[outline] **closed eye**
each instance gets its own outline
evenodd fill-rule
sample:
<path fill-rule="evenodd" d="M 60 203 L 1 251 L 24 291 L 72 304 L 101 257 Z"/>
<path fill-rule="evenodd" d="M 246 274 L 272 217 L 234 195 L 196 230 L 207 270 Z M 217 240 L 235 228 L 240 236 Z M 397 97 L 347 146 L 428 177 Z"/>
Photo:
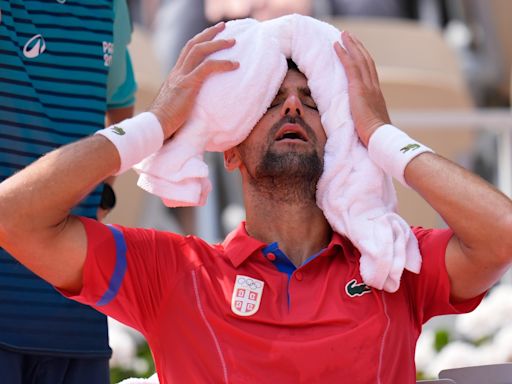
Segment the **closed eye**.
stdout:
<path fill-rule="evenodd" d="M 285 100 L 284 98 L 275 98 L 272 102 L 269 108 L 273 108 L 278 106 L 282 104 Z"/>
<path fill-rule="evenodd" d="M 310 102 L 302 102 L 303 105 L 311 109 L 318 111 L 318 107 L 314 103 Z M 280 100 L 272 102 L 269 108 L 274 108 L 282 104 L 283 100 Z"/>
<path fill-rule="evenodd" d="M 301 103 L 305 106 L 311 109 L 318 111 L 318 108 L 316 104 L 310 95 L 304 95 L 301 99 Z M 286 101 L 286 98 L 281 96 L 279 93 L 277 96 L 272 102 L 269 108 L 274 108 L 280 105 Z"/>
<path fill-rule="evenodd" d="M 309 91 L 309 89 L 308 87 L 306 94 L 305 92 L 301 98 L 301 101 L 303 105 L 307 106 L 307 107 L 318 111 L 318 109 L 316 103 L 312 97 Z"/>

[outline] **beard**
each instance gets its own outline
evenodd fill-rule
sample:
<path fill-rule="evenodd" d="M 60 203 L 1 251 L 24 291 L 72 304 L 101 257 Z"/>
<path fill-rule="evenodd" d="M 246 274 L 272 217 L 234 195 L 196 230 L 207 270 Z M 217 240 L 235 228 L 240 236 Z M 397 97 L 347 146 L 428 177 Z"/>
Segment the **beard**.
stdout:
<path fill-rule="evenodd" d="M 288 153 L 277 153 L 271 150 L 267 150 L 255 170 L 251 184 L 258 190 L 274 200 L 291 203 L 308 203 L 316 200 L 316 187 L 319 179 L 323 171 L 323 162 L 316 151 L 308 153 L 286 152 Z"/>
<path fill-rule="evenodd" d="M 270 131 L 269 140 L 263 154 L 249 179 L 251 185 L 266 198 L 283 203 L 306 204 L 316 201 L 316 187 L 323 170 L 323 160 L 315 149 L 305 152 L 296 150 L 292 148 L 287 152 L 273 150 L 273 136 L 284 123 L 289 122 L 300 124 L 306 131 L 310 140 L 315 144 L 317 139 L 311 127 L 300 118 L 290 118 L 286 117 L 273 126 Z"/>

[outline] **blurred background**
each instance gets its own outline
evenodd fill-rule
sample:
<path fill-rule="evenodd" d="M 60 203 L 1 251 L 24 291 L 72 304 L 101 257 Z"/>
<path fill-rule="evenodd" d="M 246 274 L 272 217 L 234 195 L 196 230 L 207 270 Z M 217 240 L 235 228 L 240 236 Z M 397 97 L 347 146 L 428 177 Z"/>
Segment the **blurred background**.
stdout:
<path fill-rule="evenodd" d="M 265 20 L 290 13 L 299 13 L 312 16 L 354 33 L 363 41 L 375 59 L 383 91 L 394 124 L 446 157 L 477 173 L 508 195 L 512 196 L 512 119 L 510 111 L 512 59 L 512 0 L 127 0 L 131 13 L 133 31 L 130 49 L 138 86 L 136 112 L 143 112 L 151 102 L 186 41 L 206 27 L 221 20 L 249 17 Z M 214 188 L 205 207 L 168 209 L 158 199 L 144 192 L 136 186 L 137 175 L 130 171 L 118 178 L 115 187 L 119 202 L 106 221 L 130 226 L 149 227 L 186 234 L 195 234 L 211 242 L 218 242 L 245 217 L 238 174 L 229 174 L 224 170 L 221 154 L 206 155 Z M 512 279 L 508 274 L 501 282 L 501 294 L 496 293 L 490 305 L 500 309 L 501 316 L 490 326 L 482 328 L 479 324 L 482 314 L 471 314 L 457 321 L 450 317 L 437 318 L 427 324 L 418 344 L 417 359 L 418 377 L 437 377 L 438 369 L 469 365 L 512 361 L 512 307 L 503 301 Z M 114 354 L 112 362 L 112 383 L 129 376 L 145 376 L 154 372 L 150 354 L 141 336 L 112 320 L 109 333 Z M 399 212 L 410 224 L 428 227 L 444 227 L 444 221 L 413 192 L 397 185 Z M 510 335 L 508 344 L 503 342 L 503 334 Z M 471 333 L 472 324 L 482 331 Z"/>

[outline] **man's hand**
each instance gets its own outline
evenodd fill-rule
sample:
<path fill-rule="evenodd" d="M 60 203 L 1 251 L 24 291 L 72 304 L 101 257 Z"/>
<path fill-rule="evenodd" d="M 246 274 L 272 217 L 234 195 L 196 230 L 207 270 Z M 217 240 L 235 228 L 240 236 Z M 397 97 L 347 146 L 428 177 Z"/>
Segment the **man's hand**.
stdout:
<path fill-rule="evenodd" d="M 451 298 L 457 301 L 475 297 L 490 288 L 512 264 L 512 201 L 483 180 L 455 164 L 433 153 L 426 153 L 418 156 L 409 162 L 405 170 L 404 176 L 409 186 L 417 192 L 438 212 L 455 234 L 446 248 L 445 261 L 451 288 Z M 353 120 L 360 139 L 367 146 L 370 138 L 377 128 L 390 122 L 374 63 L 369 54 L 360 42 L 346 31 L 341 36 L 345 48 L 338 42 L 334 43 L 334 48 L 345 69 L 348 79 L 350 104 Z"/>
<path fill-rule="evenodd" d="M 370 55 L 359 40 L 346 31 L 342 31 L 341 37 L 345 48 L 343 48 L 339 42 L 334 43 L 334 48 L 340 60 L 344 67 L 348 80 L 350 107 L 355 128 L 362 143 L 367 147 L 371 135 L 382 125 L 390 123 L 390 119 L 387 110 L 384 98 L 381 91 L 378 76 L 374 62 Z"/>
<path fill-rule="evenodd" d="M 232 47 L 235 43 L 234 39 L 211 41 L 215 36 L 225 28 L 225 24 L 222 22 L 205 30 L 194 37 L 184 47 L 175 66 L 162 86 L 157 97 L 151 106 L 149 110 L 155 114 L 160 122 L 164 131 L 164 139 L 170 138 L 187 120 L 192 109 L 197 95 L 201 86 L 208 76 L 215 73 L 231 71 L 239 68 L 239 63 L 227 60 L 206 60 L 207 56 L 215 52 Z"/>
<path fill-rule="evenodd" d="M 0 184 L 0 245 L 32 271 L 55 286 L 70 292 L 79 292 L 82 285 L 82 272 L 87 250 L 87 239 L 84 228 L 78 218 L 69 215 L 70 210 L 97 185 L 119 169 L 120 159 L 118 150 L 108 139 L 100 135 L 92 136 L 62 147 L 46 155 Z M 224 27 L 223 23 L 206 30 L 192 39 L 184 49 L 175 68 L 170 74 L 151 108 L 161 123 L 166 139 L 184 124 L 193 106 L 195 98 L 204 80 L 211 74 L 232 70 L 238 67 L 238 62 L 205 59 L 209 54 L 233 46 L 234 41 L 221 40 L 211 41 Z"/>

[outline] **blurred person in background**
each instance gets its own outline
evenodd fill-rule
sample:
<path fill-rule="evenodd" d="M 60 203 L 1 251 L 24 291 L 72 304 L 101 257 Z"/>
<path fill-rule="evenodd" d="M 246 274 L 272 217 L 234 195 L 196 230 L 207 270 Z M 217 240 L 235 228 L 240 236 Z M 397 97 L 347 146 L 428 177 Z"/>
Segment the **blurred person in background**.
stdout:
<path fill-rule="evenodd" d="M 126 48 L 130 38 L 131 28 L 125 0 L 103 1 L 29 1 L 13 0 L 0 2 L 0 180 L 6 179 L 36 159 L 55 148 L 88 135 L 105 126 L 105 118 L 110 125 L 133 115 L 135 84 L 130 59 Z M 105 384 L 110 382 L 108 362 L 111 352 L 108 343 L 107 319 L 104 315 L 87 306 L 64 298 L 50 285 L 16 261 L 5 249 L 0 247 L 0 382 L 8 384 Z M 106 182 L 97 185 L 77 202 L 73 212 L 86 217 L 102 219 L 115 204 L 115 195 L 111 186 L 113 177 Z M 36 197 L 30 204 L 45 204 Z"/>
<path fill-rule="evenodd" d="M 312 14 L 312 0 L 306 0 L 177 0 L 162 0 L 160 9 L 155 16 L 153 28 L 154 32 L 154 42 L 155 50 L 162 63 L 166 73 L 174 66 L 181 50 L 187 41 L 205 28 L 218 22 L 241 18 L 250 17 L 260 20 L 266 20 L 287 14 L 294 13 L 308 15 Z"/>
<path fill-rule="evenodd" d="M 416 0 L 360 0 L 356 1 L 348 0 L 327 0 L 328 6 L 330 11 L 330 15 L 335 16 L 340 16 L 349 17 L 353 16 L 358 17 L 384 17 L 407 18 L 417 18 L 418 13 Z"/>
<path fill-rule="evenodd" d="M 312 8 L 312 0 L 250 0 L 246 1 L 230 0 L 205 0 L 205 13 L 209 21 L 213 23 L 223 20 L 229 20 L 250 17 L 262 21 L 282 16 L 288 14 L 295 13 L 305 15 L 311 14 Z"/>

